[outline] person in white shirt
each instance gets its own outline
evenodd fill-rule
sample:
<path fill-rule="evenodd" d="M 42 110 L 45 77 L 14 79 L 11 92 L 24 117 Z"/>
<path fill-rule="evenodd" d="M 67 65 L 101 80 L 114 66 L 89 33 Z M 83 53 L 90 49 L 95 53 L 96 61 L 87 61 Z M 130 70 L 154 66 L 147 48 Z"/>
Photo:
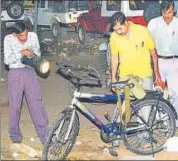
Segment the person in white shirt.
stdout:
<path fill-rule="evenodd" d="M 21 105 L 24 94 L 27 101 L 29 111 L 36 129 L 37 133 L 43 145 L 44 143 L 49 131 L 48 122 L 48 116 L 44 106 L 42 102 L 42 96 L 39 81 L 38 83 L 35 70 L 27 66 L 20 61 L 23 56 L 29 56 L 32 54 L 36 54 L 37 56 L 41 56 L 39 42 L 36 33 L 28 32 L 27 28 L 23 22 L 17 22 L 13 27 L 13 33 L 6 36 L 4 40 L 4 63 L 9 66 L 8 82 L 8 86 L 9 112 L 9 131 L 10 137 L 13 143 L 21 143 L 23 138 L 20 128 L 19 124 L 21 112 Z"/>
<path fill-rule="evenodd" d="M 153 19 L 149 22 L 148 27 L 149 30 L 152 35 L 155 42 L 158 55 L 158 61 L 161 78 L 165 81 L 167 81 L 168 89 L 171 103 L 172 103 L 176 110 L 176 111 L 178 115 L 178 18 L 174 17 L 175 12 L 174 7 L 175 7 L 174 2 L 173 0 L 166 0 L 168 1 L 163 0 L 161 4 L 161 12 L 162 16 Z M 178 127 L 178 121 L 176 121 L 176 127 Z"/>

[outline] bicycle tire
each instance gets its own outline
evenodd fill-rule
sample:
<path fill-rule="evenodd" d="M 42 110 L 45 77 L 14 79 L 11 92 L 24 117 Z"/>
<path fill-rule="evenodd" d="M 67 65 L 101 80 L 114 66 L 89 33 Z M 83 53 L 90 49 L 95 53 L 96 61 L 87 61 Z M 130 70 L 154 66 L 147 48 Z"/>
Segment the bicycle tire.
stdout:
<path fill-rule="evenodd" d="M 51 129 L 48 136 L 46 141 L 43 147 L 42 156 L 42 160 L 65 160 L 65 159 L 71 151 L 75 142 L 77 136 L 79 132 L 79 118 L 77 113 L 75 113 L 74 119 L 71 131 L 69 137 L 69 138 L 66 143 L 62 143 L 63 140 L 65 135 L 68 128 L 67 128 L 69 124 L 72 113 L 72 110 L 64 110 L 64 112 L 60 114 L 63 114 L 61 115 L 60 115 L 58 120 L 56 121 L 54 125 Z M 58 158 L 52 154 L 49 155 L 50 151 L 51 144 L 56 149 L 51 151 L 54 153 L 58 153 L 59 150 L 62 151 L 61 149 L 66 145 L 67 143 L 67 147 L 65 150 L 61 155 L 57 154 Z M 61 130 L 58 136 L 57 140 L 53 141 L 53 137 L 56 136 L 55 133 L 58 129 L 61 124 L 62 122 L 63 124 Z M 66 122 L 67 122 L 66 126 L 64 126 Z M 49 157 L 53 157 L 54 158 L 49 158 Z"/>
<path fill-rule="evenodd" d="M 150 155 L 154 153 L 156 153 L 164 149 L 163 148 L 163 147 L 166 142 L 167 139 L 174 136 L 175 134 L 175 124 L 176 124 L 175 120 L 175 116 L 172 110 L 166 102 L 160 99 L 158 106 L 158 107 L 160 111 L 162 108 L 162 112 L 167 114 L 169 118 L 168 117 L 169 125 L 170 125 L 169 130 L 170 130 L 168 135 L 166 139 L 157 147 L 156 144 L 153 143 L 153 147 L 152 147 L 150 142 L 150 146 L 148 149 L 143 147 L 143 150 L 141 147 L 141 143 L 138 145 L 140 146 L 135 146 L 134 141 L 139 142 L 141 140 L 137 138 L 138 134 L 135 135 L 136 137 L 133 142 L 129 142 L 132 140 L 129 138 L 131 135 L 130 136 L 126 134 L 122 134 L 122 138 L 123 142 L 127 149 L 133 152 L 134 153 L 142 155 Z M 154 98 L 150 99 L 143 99 L 143 100 L 138 102 L 138 103 L 134 105 L 134 109 L 136 109 L 137 113 L 142 107 L 150 105 L 154 105 L 157 103 L 158 99 Z M 132 119 L 135 114 L 132 110 L 131 118 L 130 122 L 132 122 Z M 125 131 L 127 127 L 123 125 L 122 130 Z M 164 130 L 160 130 L 158 134 L 161 135 L 161 131 L 162 133 L 163 131 Z M 155 119 L 157 122 L 161 122 L 159 119 L 159 121 Z M 156 133 L 153 134 L 156 136 Z M 154 132 L 157 130 L 153 131 Z M 153 109 L 153 106 L 152 107 Z"/>

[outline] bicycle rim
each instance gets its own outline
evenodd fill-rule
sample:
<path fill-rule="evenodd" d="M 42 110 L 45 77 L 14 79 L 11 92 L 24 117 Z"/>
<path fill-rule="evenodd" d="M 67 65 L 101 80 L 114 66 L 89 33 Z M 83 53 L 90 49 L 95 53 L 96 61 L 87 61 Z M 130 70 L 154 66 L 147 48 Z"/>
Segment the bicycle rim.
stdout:
<path fill-rule="evenodd" d="M 43 160 L 64 160 L 70 152 L 72 150 L 73 144 L 74 144 L 79 131 L 79 121 L 77 113 L 75 113 L 74 119 L 71 130 L 69 136 L 70 137 L 66 140 L 64 140 L 66 132 L 67 132 L 71 117 L 72 113 L 73 112 L 70 112 L 65 114 L 59 119 L 58 119 L 50 132 L 46 142 L 45 143 L 43 149 Z"/>
<path fill-rule="evenodd" d="M 148 155 L 159 152 L 159 151 L 163 150 L 163 146 L 167 140 L 169 138 L 175 135 L 175 117 L 171 109 L 168 105 L 168 104 L 160 100 L 158 106 L 157 104 L 158 100 L 154 99 L 146 99 L 141 101 L 134 107 L 135 111 L 135 112 L 132 113 L 130 122 L 127 125 L 123 126 L 123 130 L 126 131 L 132 128 L 137 130 L 139 129 L 141 130 L 132 134 L 124 134 L 122 135 L 123 141 L 126 147 L 131 151 L 138 154 L 144 155 Z M 156 108 L 156 104 L 157 105 L 157 109 L 155 112 L 155 118 L 153 121 L 153 125 L 151 129 L 149 130 L 145 130 L 148 129 L 148 125 L 146 128 L 146 124 L 139 119 L 139 116 L 143 117 L 141 111 L 144 107 Z"/>

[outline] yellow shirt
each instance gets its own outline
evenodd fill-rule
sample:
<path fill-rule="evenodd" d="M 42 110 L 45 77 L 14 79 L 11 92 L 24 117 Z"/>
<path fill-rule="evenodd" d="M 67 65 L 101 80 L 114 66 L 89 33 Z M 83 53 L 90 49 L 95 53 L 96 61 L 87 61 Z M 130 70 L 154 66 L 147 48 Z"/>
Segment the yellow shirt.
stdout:
<path fill-rule="evenodd" d="M 114 55 L 119 54 L 120 66 L 119 65 L 120 73 L 120 77 L 122 78 L 129 75 L 139 76 L 141 78 L 148 76 L 152 76 L 151 59 L 150 51 L 148 50 L 152 50 L 155 48 L 155 44 L 147 28 L 143 26 L 129 22 L 130 26 L 132 29 L 132 35 L 130 39 L 129 39 L 125 36 L 121 36 L 114 32 L 112 34 L 110 39 L 111 55 Z"/>

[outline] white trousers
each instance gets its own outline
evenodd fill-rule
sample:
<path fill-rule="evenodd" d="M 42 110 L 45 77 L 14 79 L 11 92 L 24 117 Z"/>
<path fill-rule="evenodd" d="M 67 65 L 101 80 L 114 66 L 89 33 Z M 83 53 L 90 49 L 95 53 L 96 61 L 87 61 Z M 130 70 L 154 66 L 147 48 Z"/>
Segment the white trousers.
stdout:
<path fill-rule="evenodd" d="M 177 114 L 178 112 L 178 58 L 166 59 L 159 58 L 158 60 L 160 75 L 161 73 L 161 77 L 163 81 L 167 80 L 168 92 L 169 92 L 170 100 L 171 104 L 175 107 Z"/>

